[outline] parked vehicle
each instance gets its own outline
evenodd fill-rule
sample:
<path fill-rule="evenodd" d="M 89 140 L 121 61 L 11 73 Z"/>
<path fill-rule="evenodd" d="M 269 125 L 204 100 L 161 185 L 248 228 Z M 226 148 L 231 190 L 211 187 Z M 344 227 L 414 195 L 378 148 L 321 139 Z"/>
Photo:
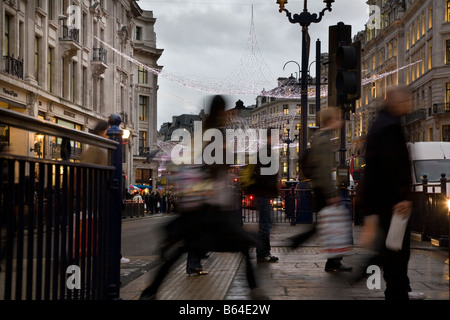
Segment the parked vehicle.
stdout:
<path fill-rule="evenodd" d="M 365 157 L 361 155 L 357 155 L 351 157 L 346 160 L 346 164 L 349 168 L 350 174 L 355 183 L 357 184 L 360 180 L 364 172 L 364 171 L 366 164 Z"/>
<path fill-rule="evenodd" d="M 275 209 L 281 208 L 279 209 L 285 209 L 285 201 L 283 197 L 279 196 L 271 200 L 272 207 Z"/>
<path fill-rule="evenodd" d="M 414 143 L 408 143 L 407 146 L 410 153 L 412 164 L 412 168 L 413 184 L 422 183 L 422 180 L 427 174 L 428 184 L 436 184 L 440 183 L 441 176 L 442 172 L 446 174 L 447 178 L 450 178 L 450 142 L 418 142 Z"/>

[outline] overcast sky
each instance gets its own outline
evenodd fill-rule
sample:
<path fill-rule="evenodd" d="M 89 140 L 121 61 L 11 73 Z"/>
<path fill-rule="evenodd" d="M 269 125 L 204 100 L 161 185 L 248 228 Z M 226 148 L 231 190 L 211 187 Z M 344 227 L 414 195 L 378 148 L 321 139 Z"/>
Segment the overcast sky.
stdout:
<path fill-rule="evenodd" d="M 198 79 L 209 79 L 213 82 L 223 81 L 244 64 L 254 69 L 263 68 L 264 61 L 273 75 L 275 84 L 278 77 L 298 76 L 299 68 L 296 64 L 286 62 L 294 60 L 301 65 L 301 27 L 297 24 L 291 24 L 284 13 L 279 13 L 276 0 L 140 0 L 139 4 L 143 10 L 152 10 L 156 19 L 155 29 L 157 40 L 157 47 L 165 50 L 158 63 L 167 73 L 177 75 L 183 79 L 183 85 L 166 77 L 159 77 L 158 108 L 158 130 L 163 122 L 171 122 L 173 115 L 188 114 L 198 114 L 202 108 L 208 110 L 208 101 L 212 93 L 202 91 L 202 85 L 198 85 Z M 362 30 L 369 17 L 369 10 L 365 0 L 337 0 L 333 3 L 331 12 L 327 11 L 321 22 L 311 24 L 309 31 L 311 42 L 310 63 L 315 60 L 315 41 L 320 38 L 322 52 L 328 52 L 328 27 L 341 21 L 352 26 L 353 35 Z M 260 67 L 246 63 L 250 56 L 244 53 L 249 38 L 252 14 L 252 1 L 254 22 L 257 42 L 262 58 Z M 247 107 L 255 103 L 256 95 L 228 96 L 229 108 L 234 107 L 235 102 L 240 98 Z M 303 9 L 303 0 L 289 0 L 285 7 L 293 13 L 300 13 Z M 319 13 L 325 6 L 322 0 L 308 0 L 308 12 Z M 258 70 L 247 70 L 245 74 L 251 74 Z M 313 76 L 315 67 L 313 63 L 311 68 Z"/>

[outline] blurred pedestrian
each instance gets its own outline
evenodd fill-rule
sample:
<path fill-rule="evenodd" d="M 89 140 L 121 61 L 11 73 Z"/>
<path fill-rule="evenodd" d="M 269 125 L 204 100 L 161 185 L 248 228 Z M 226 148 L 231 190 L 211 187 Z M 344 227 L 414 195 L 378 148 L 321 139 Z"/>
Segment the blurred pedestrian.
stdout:
<path fill-rule="evenodd" d="M 139 203 L 141 203 L 143 199 L 139 191 L 135 191 L 133 198 L 133 201 Z"/>
<path fill-rule="evenodd" d="M 376 239 L 381 240 L 375 245 L 378 252 L 377 262 L 383 265 L 384 278 L 386 282 L 385 300 L 405 300 L 409 298 L 408 294 L 410 290 L 407 272 L 410 255 L 410 235 L 409 228 L 406 229 L 401 250 L 394 251 L 387 248 L 385 242 L 394 212 L 408 218 L 412 210 L 411 191 L 412 178 L 410 168 L 410 159 L 401 123 L 401 117 L 411 112 L 411 93 L 406 87 L 392 87 L 387 90 L 385 103 L 369 131 L 366 142 L 366 163 L 365 174 L 361 182 L 360 198 L 358 202 L 362 204 L 365 217 L 360 241 L 364 246 L 373 247 Z"/>
<path fill-rule="evenodd" d="M 160 193 L 157 190 L 155 193 L 155 213 L 159 213 L 161 210 L 161 201 L 162 201 Z"/>
<path fill-rule="evenodd" d="M 187 165 L 180 168 L 177 179 L 177 210 L 180 215 L 167 226 L 167 234 L 162 251 L 164 262 L 151 285 L 142 292 L 140 299 L 154 299 L 158 289 L 170 268 L 183 252 L 188 252 L 188 258 L 186 264 L 186 272 L 190 274 L 203 275 L 209 273 L 202 268 L 201 261 L 207 252 L 241 252 L 245 257 L 248 284 L 251 290 L 251 294 L 254 298 L 259 292 L 250 259 L 249 247 L 256 244 L 256 239 L 242 229 L 236 220 L 234 212 L 235 194 L 231 187 L 233 183 L 231 177 L 228 173 L 229 166 L 224 163 L 215 163 L 211 164 L 193 165 Z M 225 100 L 220 96 L 215 96 L 212 101 L 209 115 L 204 123 L 204 130 L 211 128 L 221 129 L 224 123 Z M 175 251 L 170 249 L 179 242 L 184 242 L 185 246 L 179 248 Z M 258 298 L 263 298 L 262 294 Z M 169 256 L 170 252 L 174 253 Z"/>
<path fill-rule="evenodd" d="M 103 165 L 105 166 L 109 164 L 108 157 L 108 149 L 102 148 L 95 146 L 87 146 L 87 147 L 82 154 L 81 159 L 81 163 L 87 163 L 99 165 Z M 108 138 L 107 131 L 110 126 L 108 122 L 104 120 L 100 120 L 93 129 L 93 133 L 105 138 Z M 121 255 L 121 263 L 127 263 L 131 261 Z"/>
<path fill-rule="evenodd" d="M 108 149 L 102 148 L 95 146 L 87 146 L 87 147 L 82 154 L 81 161 L 84 163 L 96 164 L 101 165 L 108 165 Z M 93 129 L 93 133 L 102 137 L 108 138 L 107 131 L 109 127 L 109 123 L 104 120 L 100 120 Z"/>
<path fill-rule="evenodd" d="M 277 262 L 279 258 L 271 254 L 271 249 L 270 236 L 272 228 L 272 213 L 273 209 L 270 201 L 278 196 L 277 179 L 278 173 L 270 175 L 261 174 L 261 170 L 264 166 L 260 162 L 261 157 L 258 157 L 258 162 L 256 166 L 253 166 L 253 178 L 254 184 L 250 186 L 248 192 L 254 194 L 256 198 L 259 215 L 258 240 L 256 251 L 257 257 L 257 261 L 262 262 Z M 271 127 L 267 131 L 267 141 L 265 146 L 261 148 L 266 148 L 267 152 L 272 152 L 271 137 Z"/>
<path fill-rule="evenodd" d="M 336 152 L 336 148 L 332 141 L 332 133 L 341 128 L 343 124 L 340 111 L 337 107 L 330 107 L 320 111 L 321 127 L 313 137 L 311 144 L 311 161 L 315 164 L 312 173 L 312 186 L 316 201 L 316 211 L 319 213 L 324 207 L 335 206 L 341 204 L 342 200 L 338 193 L 335 180 L 332 176 L 336 166 L 335 156 Z M 325 267 L 325 271 L 351 271 L 352 267 L 347 267 L 342 264 L 342 257 L 338 257 L 328 258 Z"/>
<path fill-rule="evenodd" d="M 146 208 L 147 214 L 150 214 L 151 210 L 150 205 L 151 200 L 150 199 L 151 196 L 149 191 L 147 189 L 147 191 L 144 195 L 144 200 Z"/>
<path fill-rule="evenodd" d="M 315 201 L 316 212 L 320 215 L 320 211 L 325 208 L 336 206 L 342 204 L 342 200 L 338 193 L 335 179 L 333 177 L 333 172 L 336 166 L 335 156 L 336 148 L 332 141 L 332 133 L 341 128 L 343 124 L 340 111 L 337 107 L 329 107 L 320 111 L 320 119 L 321 127 L 313 136 L 311 142 L 311 149 L 308 156 L 309 169 Z M 325 266 L 325 271 L 330 272 L 352 271 L 351 267 L 344 266 L 342 263 L 342 256 L 334 256 L 328 258 Z M 317 228 L 315 225 L 308 231 L 291 238 L 292 242 L 292 247 L 296 247 L 317 233 Z M 333 240 L 330 236 L 327 240 Z"/>

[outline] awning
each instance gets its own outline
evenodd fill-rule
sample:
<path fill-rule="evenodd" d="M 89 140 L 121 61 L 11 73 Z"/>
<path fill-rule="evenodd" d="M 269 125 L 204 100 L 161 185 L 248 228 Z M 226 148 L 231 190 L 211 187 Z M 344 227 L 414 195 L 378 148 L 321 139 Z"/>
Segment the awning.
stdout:
<path fill-rule="evenodd" d="M 134 187 L 136 187 L 140 189 L 152 189 L 152 186 L 137 184 L 135 184 Z"/>

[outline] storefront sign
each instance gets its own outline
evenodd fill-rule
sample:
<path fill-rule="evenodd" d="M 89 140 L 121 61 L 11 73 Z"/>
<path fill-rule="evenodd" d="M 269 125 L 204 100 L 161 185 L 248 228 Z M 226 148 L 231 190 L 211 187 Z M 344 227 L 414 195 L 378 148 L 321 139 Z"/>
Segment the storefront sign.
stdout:
<path fill-rule="evenodd" d="M 18 97 L 18 94 L 13 90 L 9 90 L 5 88 L 3 88 L 3 93 L 10 95 L 16 98 Z"/>

